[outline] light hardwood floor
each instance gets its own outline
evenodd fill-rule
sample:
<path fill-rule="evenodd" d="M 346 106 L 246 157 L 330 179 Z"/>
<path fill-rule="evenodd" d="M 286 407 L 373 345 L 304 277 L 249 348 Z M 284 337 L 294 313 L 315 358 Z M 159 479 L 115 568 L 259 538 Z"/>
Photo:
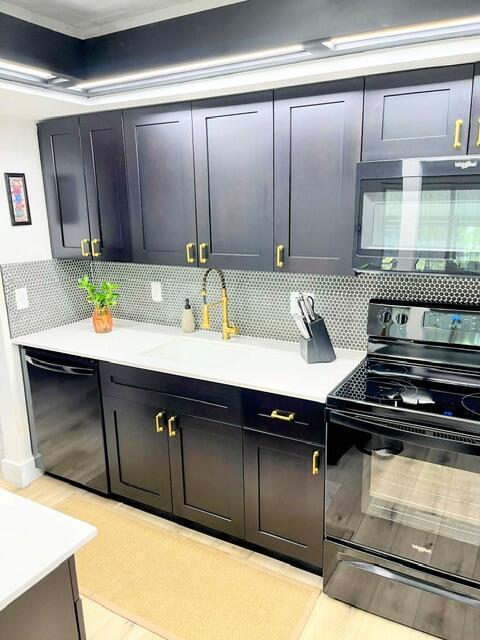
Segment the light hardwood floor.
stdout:
<path fill-rule="evenodd" d="M 427 635 L 356 609 L 328 597 L 322 592 L 299 640 L 390 640 L 432 640 L 432 636 Z M 82 596 L 83 607 L 88 640 L 165 640 L 160 637 L 112 612 L 88 598 Z M 138 515 L 153 520 L 160 526 L 175 530 L 178 534 L 198 540 L 206 544 L 221 545 L 224 549 L 282 574 L 286 574 L 311 584 L 321 586 L 321 578 L 282 562 L 197 532 L 135 509 Z M 0 487 L 17 493 L 47 506 L 54 506 L 72 494 L 85 493 L 81 490 L 47 476 L 43 476 L 25 489 L 18 489 L 0 479 Z M 117 503 L 120 509 L 133 509 L 131 507 Z M 260 638 L 257 640 L 276 640 L 273 638 Z"/>

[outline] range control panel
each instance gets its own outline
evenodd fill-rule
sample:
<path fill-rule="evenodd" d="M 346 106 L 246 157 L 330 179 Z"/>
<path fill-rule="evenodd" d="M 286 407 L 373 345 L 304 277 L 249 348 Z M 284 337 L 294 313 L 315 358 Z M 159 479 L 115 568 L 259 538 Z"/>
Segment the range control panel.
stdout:
<path fill-rule="evenodd" d="M 397 303 L 375 301 L 370 303 L 369 307 L 367 332 L 370 337 L 387 338 L 393 338 L 401 340 L 418 341 L 445 344 L 459 344 L 480 347 L 480 308 L 469 310 L 460 310 L 452 308 L 430 307 L 412 304 L 404 305 Z"/>

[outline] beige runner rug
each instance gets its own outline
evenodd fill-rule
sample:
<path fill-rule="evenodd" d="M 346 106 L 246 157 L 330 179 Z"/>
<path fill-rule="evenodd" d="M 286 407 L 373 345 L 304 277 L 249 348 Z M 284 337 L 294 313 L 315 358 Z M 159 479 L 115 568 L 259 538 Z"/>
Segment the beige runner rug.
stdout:
<path fill-rule="evenodd" d="M 57 505 L 56 509 L 98 527 L 98 536 L 76 554 L 77 570 L 81 593 L 128 619 L 170 640 L 297 640 L 319 594 L 318 589 L 251 564 L 224 551 L 164 530 L 134 515 L 96 499 L 73 495 Z"/>

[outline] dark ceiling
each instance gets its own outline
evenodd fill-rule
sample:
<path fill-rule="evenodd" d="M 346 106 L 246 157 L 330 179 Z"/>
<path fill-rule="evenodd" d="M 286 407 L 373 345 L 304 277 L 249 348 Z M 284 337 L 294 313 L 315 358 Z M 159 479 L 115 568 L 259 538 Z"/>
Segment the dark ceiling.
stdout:
<path fill-rule="evenodd" d="M 87 78 L 229 54 L 299 43 L 339 35 L 433 20 L 471 15 L 480 13 L 480 2 L 475 0 L 413 0 L 264 0 L 250 0 L 244 2 L 82 41 L 39 27 L 0 13 L 0 57 L 45 67 L 57 73 Z"/>

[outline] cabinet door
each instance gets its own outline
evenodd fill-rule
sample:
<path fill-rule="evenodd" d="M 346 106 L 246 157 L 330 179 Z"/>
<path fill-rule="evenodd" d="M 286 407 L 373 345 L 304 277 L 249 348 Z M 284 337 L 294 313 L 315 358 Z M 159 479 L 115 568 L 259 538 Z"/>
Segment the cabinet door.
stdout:
<path fill-rule="evenodd" d="M 363 136 L 363 160 L 376 160 L 463 154 L 467 153 L 470 107 L 472 90 L 473 64 L 460 66 L 417 70 L 377 76 L 367 77 L 365 87 L 364 127 Z"/>
<path fill-rule="evenodd" d="M 172 507 L 168 443 L 164 417 L 157 417 L 163 408 L 104 396 L 105 423 L 111 487 L 113 493 L 162 510 L 171 512 Z"/>
<path fill-rule="evenodd" d="M 169 438 L 172 479 L 173 510 L 176 515 L 239 538 L 244 534 L 242 431 L 240 427 L 184 415 L 176 415 L 171 432 L 176 434 Z"/>
<path fill-rule="evenodd" d="M 321 568 L 322 564 L 323 534 L 324 476 L 324 453 L 321 447 L 246 430 L 244 434 L 245 477 L 245 536 L 247 540 L 263 547 Z M 313 469 L 319 472 L 314 474 Z"/>
<path fill-rule="evenodd" d="M 471 154 L 480 154 L 480 64 L 475 64 L 475 73 L 473 85 L 473 93 L 470 125 L 469 152 Z"/>
<path fill-rule="evenodd" d="M 78 117 L 69 117 L 43 122 L 38 125 L 38 131 L 46 200 L 53 258 L 83 258 L 90 257 L 90 233 Z M 84 248 L 82 252 L 82 240 Z"/>
<path fill-rule="evenodd" d="M 266 92 L 249 96 L 224 98 L 199 102 L 193 108 L 198 233 L 200 266 L 246 269 L 272 270 L 273 227 L 273 118 L 272 93 Z"/>
<path fill-rule="evenodd" d="M 282 90 L 275 93 L 275 201 L 274 232 L 276 252 L 275 270 L 336 274 L 352 274 L 352 262 L 356 163 L 360 160 L 363 95 L 363 78 L 349 81 Z"/>
<path fill-rule="evenodd" d="M 79 117 L 88 206 L 92 246 L 92 252 L 97 259 L 116 261 L 128 261 L 131 257 L 130 226 L 129 222 L 122 120 L 122 115 L 120 111 L 91 114 Z"/>
<path fill-rule="evenodd" d="M 196 250 L 196 230 L 191 107 L 189 103 L 133 110 L 124 112 L 125 139 L 127 160 L 129 196 L 134 261 L 140 262 L 173 265 L 197 265 Z"/>

